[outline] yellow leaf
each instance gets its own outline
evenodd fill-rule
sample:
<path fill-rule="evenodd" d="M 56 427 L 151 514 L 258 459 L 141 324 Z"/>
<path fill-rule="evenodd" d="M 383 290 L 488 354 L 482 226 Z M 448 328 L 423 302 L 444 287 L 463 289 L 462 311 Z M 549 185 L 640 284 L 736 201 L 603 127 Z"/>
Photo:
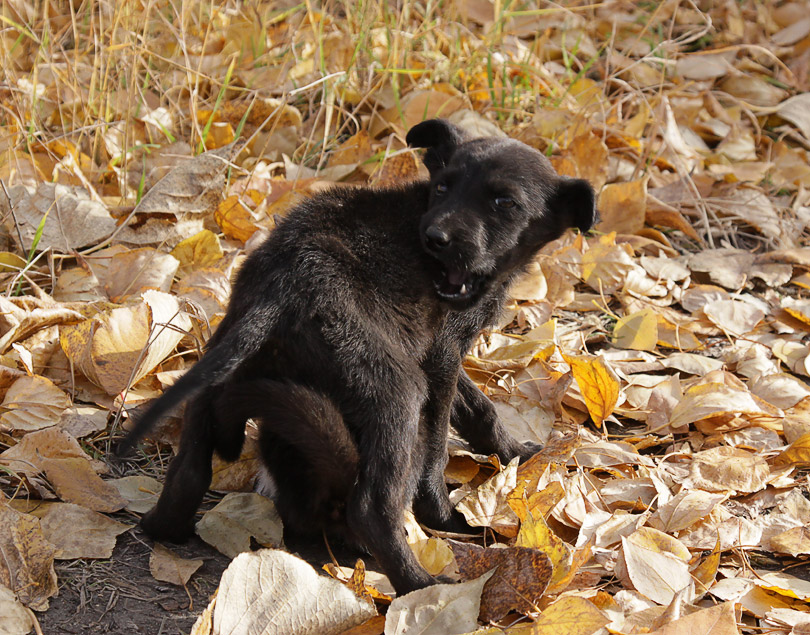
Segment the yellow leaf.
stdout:
<path fill-rule="evenodd" d="M 574 596 L 566 596 L 558 600 L 543 610 L 541 616 L 532 626 L 530 631 L 531 635 L 558 635 L 562 633 L 569 635 L 592 635 L 610 622 L 610 618 L 587 599 Z"/>
<path fill-rule="evenodd" d="M 614 374 L 601 357 L 580 357 L 563 355 L 564 359 L 571 367 L 574 378 L 579 386 L 588 411 L 597 427 L 601 427 L 602 423 L 613 411 L 618 401 L 619 389 L 619 383 Z"/>
<path fill-rule="evenodd" d="M 222 258 L 223 252 L 218 237 L 209 230 L 205 229 L 182 241 L 171 251 L 171 255 L 179 261 L 181 268 L 198 268 L 211 266 Z"/>
<path fill-rule="evenodd" d="M 656 313 L 651 309 L 647 308 L 619 319 L 614 327 L 613 336 L 614 342 L 619 348 L 650 351 L 655 350 L 658 340 L 658 319 Z"/>
<path fill-rule="evenodd" d="M 596 227 L 598 231 L 607 232 L 615 231 L 619 233 L 633 234 L 644 228 L 647 192 L 647 177 L 638 180 L 624 183 L 615 183 L 606 185 L 599 194 L 597 206 L 602 220 Z"/>
<path fill-rule="evenodd" d="M 0 273 L 15 272 L 25 267 L 26 261 L 16 254 L 9 252 L 0 252 Z"/>
<path fill-rule="evenodd" d="M 232 195 L 227 198 L 218 205 L 214 215 L 215 221 L 222 231 L 226 236 L 244 243 L 258 230 L 248 209 L 244 206 L 236 195 Z"/>
<path fill-rule="evenodd" d="M 793 465 L 799 467 L 805 467 L 810 465 L 810 432 L 803 435 L 790 444 L 787 448 L 774 458 L 774 465 Z"/>
<path fill-rule="evenodd" d="M 572 552 L 566 543 L 551 531 L 542 517 L 538 515 L 536 520 L 531 514 L 527 514 L 520 527 L 515 546 L 538 549 L 547 554 L 553 567 L 553 573 L 546 592 L 551 593 L 555 592 L 554 587 L 563 579 L 570 568 L 572 559 Z"/>
<path fill-rule="evenodd" d="M 711 554 L 704 559 L 692 572 L 692 575 L 699 584 L 698 591 L 700 593 L 707 591 L 715 581 L 720 561 L 720 557 L 722 553 L 719 536 L 718 536 L 715 547 Z"/>

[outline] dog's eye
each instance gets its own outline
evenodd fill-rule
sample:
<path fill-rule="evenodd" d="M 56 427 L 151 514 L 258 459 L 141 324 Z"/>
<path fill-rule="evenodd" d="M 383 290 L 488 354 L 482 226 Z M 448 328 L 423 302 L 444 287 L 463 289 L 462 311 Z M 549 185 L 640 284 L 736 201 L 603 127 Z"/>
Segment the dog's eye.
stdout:
<path fill-rule="evenodd" d="M 494 202 L 499 207 L 505 209 L 510 209 L 515 207 L 516 203 L 513 198 L 507 197 L 497 197 Z"/>
<path fill-rule="evenodd" d="M 442 195 L 448 192 L 448 187 L 445 183 L 441 182 L 438 182 L 435 187 L 435 191 L 438 195 Z"/>

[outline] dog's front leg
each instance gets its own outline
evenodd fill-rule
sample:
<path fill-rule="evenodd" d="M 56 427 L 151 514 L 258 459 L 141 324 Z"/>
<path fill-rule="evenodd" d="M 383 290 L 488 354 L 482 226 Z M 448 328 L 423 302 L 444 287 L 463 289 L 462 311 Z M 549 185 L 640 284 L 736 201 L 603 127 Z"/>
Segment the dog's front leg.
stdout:
<path fill-rule="evenodd" d="M 444 474 L 448 459 L 447 444 L 452 406 L 455 397 L 459 371 L 458 354 L 436 344 L 422 365 L 428 380 L 428 396 L 422 411 L 420 436 L 423 446 L 423 458 L 418 486 L 413 507 L 417 520 L 433 529 L 461 533 L 469 533 L 470 529 L 461 513 L 454 509 L 448 495 Z"/>
<path fill-rule="evenodd" d="M 346 520 L 350 531 L 361 540 L 379 563 L 398 593 L 403 594 L 433 584 L 437 581 L 420 566 L 407 543 L 403 522 L 403 514 L 413 490 L 413 473 L 412 458 L 416 447 L 421 399 L 414 398 L 407 400 L 390 398 L 396 391 L 390 391 L 382 397 L 355 409 L 354 428 L 358 430 L 359 474 L 346 508 Z"/>
<path fill-rule="evenodd" d="M 484 454 L 497 454 L 501 460 L 507 462 L 518 455 L 522 461 L 532 456 L 542 448 L 539 444 L 518 442 L 508 432 L 500 420 L 492 403 L 462 370 L 458 375 L 457 391 L 452 407 L 451 423 L 470 444 L 475 451 Z"/>
<path fill-rule="evenodd" d="M 194 534 L 195 514 L 211 482 L 212 476 L 212 459 L 214 448 L 214 430 L 216 423 L 212 395 L 210 390 L 188 403 L 185 411 L 179 451 L 169 466 L 164 486 L 157 503 L 141 520 L 141 526 L 152 539 L 183 542 Z"/>

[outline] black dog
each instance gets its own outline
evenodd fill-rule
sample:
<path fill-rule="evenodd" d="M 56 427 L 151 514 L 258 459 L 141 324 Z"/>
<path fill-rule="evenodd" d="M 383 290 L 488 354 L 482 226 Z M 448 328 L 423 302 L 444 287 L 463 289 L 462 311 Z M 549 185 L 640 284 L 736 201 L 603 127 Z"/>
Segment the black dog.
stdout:
<path fill-rule="evenodd" d="M 303 202 L 246 261 L 235 282 L 229 309 L 200 361 L 147 410 L 123 444 L 126 450 L 162 416 L 189 398 L 179 452 L 170 466 L 159 502 L 141 521 L 146 532 L 157 539 L 183 540 L 193 532 L 194 515 L 210 483 L 212 452 L 232 461 L 240 452 L 247 417 L 260 417 L 262 457 L 278 484 L 277 506 L 288 530 L 311 531 L 341 518 L 350 533 L 374 555 L 400 594 L 436 582 L 418 563 L 406 543 L 401 514 L 411 503 L 419 521 L 436 529 L 459 531 L 467 526 L 449 502 L 443 474 L 447 459 L 446 443 L 450 424 L 479 452 L 496 453 L 504 460 L 530 456 L 538 447 L 519 444 L 507 434 L 489 401 L 461 370 L 461 361 L 481 329 L 498 318 L 510 282 L 543 246 L 572 226 L 587 231 L 594 219 L 594 193 L 586 181 L 558 177 L 542 154 L 512 139 L 488 138 L 465 141 L 461 131 L 445 121 L 431 120 L 415 126 L 406 136 L 410 146 L 427 148 L 424 160 L 432 179 L 392 189 L 336 189 Z"/>

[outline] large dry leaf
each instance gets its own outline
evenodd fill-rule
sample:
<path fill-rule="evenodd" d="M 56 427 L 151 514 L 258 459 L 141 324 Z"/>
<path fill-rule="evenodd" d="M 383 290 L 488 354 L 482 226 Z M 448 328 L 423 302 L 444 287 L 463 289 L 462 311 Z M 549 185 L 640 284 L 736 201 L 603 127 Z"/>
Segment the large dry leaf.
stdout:
<path fill-rule="evenodd" d="M 26 434 L 19 443 L 0 454 L 0 463 L 16 472 L 29 475 L 44 474 L 60 498 L 67 502 L 72 502 L 93 510 L 103 512 L 112 512 L 120 510 L 126 505 L 126 501 L 119 495 L 115 487 L 101 479 L 94 468 L 97 464 L 85 453 L 73 437 L 58 428 L 52 427 L 42 430 Z"/>
<path fill-rule="evenodd" d="M 741 449 L 722 446 L 700 452 L 694 455 L 688 480 L 683 486 L 697 488 L 712 492 L 757 492 L 766 486 L 771 476 L 771 469 L 763 456 Z"/>
<path fill-rule="evenodd" d="M 111 258 L 103 281 L 105 290 L 109 298 L 114 302 L 121 303 L 129 298 L 137 296 L 150 289 L 166 292 L 170 290 L 173 278 L 179 267 L 179 263 L 177 259 L 170 255 L 148 247 L 137 248 L 115 255 Z"/>
<path fill-rule="evenodd" d="M 95 511 L 112 513 L 126 507 L 126 501 L 121 496 L 116 488 L 100 478 L 85 458 L 72 458 L 43 459 L 42 466 L 46 477 L 53 487 L 59 497 L 66 502 L 72 502 Z"/>
<path fill-rule="evenodd" d="M 476 579 L 462 583 L 450 585 L 436 585 L 421 589 L 395 599 L 386 614 L 384 635 L 460 635 L 476 630 L 483 588 L 486 583 L 492 576 L 494 572 L 487 572 Z"/>
<path fill-rule="evenodd" d="M 528 512 L 521 524 L 520 530 L 515 543 L 515 547 L 524 547 L 541 550 L 548 556 L 553 568 L 553 575 L 549 582 L 548 593 L 564 590 L 556 587 L 566 578 L 571 567 L 573 554 L 571 549 L 565 542 L 552 532 L 541 515 L 535 517 Z"/>
<path fill-rule="evenodd" d="M 780 104 L 776 111 L 779 116 L 795 125 L 806 138 L 810 140 L 810 93 L 804 93 L 789 98 Z"/>
<path fill-rule="evenodd" d="M 232 493 L 227 495 L 213 508 L 205 513 L 196 526 L 196 532 L 204 540 L 226 555 L 232 558 L 243 552 L 250 550 L 251 536 L 262 546 L 279 546 L 282 541 L 282 526 L 280 518 L 272 501 L 256 493 Z"/>
<path fill-rule="evenodd" d="M 544 609 L 538 619 L 532 624 L 531 631 L 532 635 L 558 635 L 564 633 L 568 635 L 591 635 L 595 633 L 611 621 L 609 617 L 595 606 L 592 602 L 582 597 L 568 596 L 559 599 Z"/>
<path fill-rule="evenodd" d="M 50 249 L 57 252 L 70 253 L 87 246 L 97 244 L 110 236 L 117 225 L 104 205 L 90 196 L 85 189 L 54 183 L 42 183 L 35 189 L 22 185 L 12 187 L 9 191 L 10 203 L 4 196 L 0 196 L 0 210 L 11 235 L 17 239 L 17 230 L 22 237 L 21 249 L 25 254 L 30 250 L 42 219 L 47 214 L 42 235 L 35 249 L 39 252 Z M 9 203 L 14 211 L 13 217 L 8 208 Z"/>
<path fill-rule="evenodd" d="M 754 260 L 754 256 L 746 251 L 733 249 L 715 249 L 713 250 L 705 250 L 692 255 L 688 259 L 687 264 L 692 271 L 703 272 L 707 273 L 712 280 L 726 289 L 736 290 L 742 287 L 747 281 Z"/>
<path fill-rule="evenodd" d="M 169 355 L 192 324 L 173 296 L 151 290 L 143 293 L 143 302 L 136 305 L 111 310 L 73 326 L 63 327 L 61 331 L 61 344 L 66 355 L 87 378 L 111 395 L 118 394 L 142 378 Z"/>
<path fill-rule="evenodd" d="M 605 233 L 614 232 L 628 234 L 633 234 L 644 228 L 648 177 L 639 180 L 606 185 L 599 194 L 597 205 L 601 219 L 595 228 L 599 231 Z"/>
<path fill-rule="evenodd" d="M 359 598 L 341 583 L 319 574 L 306 562 L 286 552 L 269 549 L 243 553 L 236 557 L 223 574 L 213 613 L 213 635 L 338 635 L 348 629 L 362 623 L 376 614 L 373 605 Z"/>
<path fill-rule="evenodd" d="M 777 456 L 773 460 L 775 465 L 790 465 L 798 467 L 805 467 L 810 465 L 810 432 L 798 438 Z"/>
<path fill-rule="evenodd" d="M 21 377 L 13 383 L 6 393 L 0 408 L 8 410 L 0 414 L 0 430 L 8 432 L 28 432 L 38 430 L 58 424 L 62 414 L 70 405 L 70 398 L 49 380 L 38 375 Z"/>
<path fill-rule="evenodd" d="M 616 346 L 627 349 L 651 351 L 655 350 L 658 340 L 658 319 L 653 309 L 645 309 L 618 319 L 614 327 L 613 339 Z"/>
<path fill-rule="evenodd" d="M 28 635 L 34 627 L 34 619 L 32 615 L 19 601 L 11 590 L 4 585 L 0 585 L 0 615 L 4 616 L 0 622 L 0 635 Z"/>
<path fill-rule="evenodd" d="M 686 390 L 682 399 L 675 407 L 672 412 L 669 423 L 671 428 L 678 428 L 703 419 L 729 413 L 739 415 L 762 415 L 781 416 L 782 412 L 778 409 L 766 410 L 763 402 L 757 401 L 753 395 L 746 390 L 720 383 L 706 383 L 694 386 Z"/>
<path fill-rule="evenodd" d="M 540 550 L 522 547 L 486 548 L 454 541 L 449 541 L 455 555 L 462 578 L 469 580 L 476 578 L 496 568 L 494 574 L 485 585 L 481 598 L 480 618 L 485 621 L 498 620 L 511 611 L 527 613 L 536 610 L 536 603 L 542 596 L 552 576 L 552 565 L 548 556 Z"/>
<path fill-rule="evenodd" d="M 81 506 L 69 503 L 39 502 L 30 501 L 25 506 L 24 511 L 39 518 L 44 537 L 56 547 L 55 559 L 69 560 L 81 558 L 94 559 L 107 559 L 111 557 L 116 543 L 117 536 L 134 526 L 121 523 Z"/>
<path fill-rule="evenodd" d="M 40 330 L 53 325 L 81 320 L 83 316 L 79 313 L 50 301 L 32 301 L 28 298 L 25 303 L 20 299 L 14 298 L 10 299 L 0 296 L 0 330 L 3 334 L 0 338 L 0 353 L 6 353 L 13 343 L 24 340 Z"/>
<path fill-rule="evenodd" d="M 136 207 L 133 213 L 146 215 L 165 214 L 173 214 L 177 216 L 209 213 L 215 208 L 224 188 L 226 171 L 231 161 L 244 147 L 244 143 L 239 142 L 204 153 L 180 163 L 147 192 Z"/>
<path fill-rule="evenodd" d="M 212 266 L 223 258 L 223 252 L 217 235 L 206 229 L 191 237 L 182 241 L 172 250 L 171 255 L 179 262 L 181 269 L 186 270 Z"/>
<path fill-rule="evenodd" d="M 696 489 L 692 490 L 684 489 L 666 503 L 660 506 L 656 512 L 649 520 L 650 526 L 664 532 L 673 534 L 689 527 L 706 516 L 719 504 L 728 497 L 724 494 L 712 493 Z"/>
<path fill-rule="evenodd" d="M 702 309 L 709 320 L 731 336 L 738 337 L 753 330 L 765 316 L 764 311 L 750 303 L 737 300 L 721 300 L 706 304 Z"/>
<path fill-rule="evenodd" d="M 149 565 L 150 572 L 155 579 L 180 586 L 185 586 L 191 577 L 203 564 L 203 559 L 184 559 L 160 544 L 155 544 L 153 551 L 150 556 Z"/>
<path fill-rule="evenodd" d="M 57 593 L 57 578 L 53 566 L 56 548 L 46 540 L 40 526 L 40 522 L 36 517 L 19 512 L 0 500 L 0 571 L 0 584 L 12 590 L 23 604 L 35 610 L 43 611 L 48 609 L 48 599 Z"/>
<path fill-rule="evenodd" d="M 676 594 L 686 588 L 692 593 L 694 584 L 690 574 L 688 565 L 691 555 L 686 547 L 676 539 L 653 528 L 641 528 L 628 537 L 622 537 L 622 547 L 620 553 L 620 562 L 628 579 L 634 588 L 648 598 L 661 605 L 668 605 Z"/>
<path fill-rule="evenodd" d="M 726 602 L 716 606 L 701 610 L 676 620 L 650 633 L 650 635 L 682 635 L 686 633 L 705 635 L 739 635 L 740 631 L 737 626 L 737 614 L 734 602 Z"/>

